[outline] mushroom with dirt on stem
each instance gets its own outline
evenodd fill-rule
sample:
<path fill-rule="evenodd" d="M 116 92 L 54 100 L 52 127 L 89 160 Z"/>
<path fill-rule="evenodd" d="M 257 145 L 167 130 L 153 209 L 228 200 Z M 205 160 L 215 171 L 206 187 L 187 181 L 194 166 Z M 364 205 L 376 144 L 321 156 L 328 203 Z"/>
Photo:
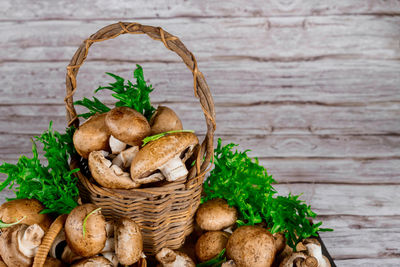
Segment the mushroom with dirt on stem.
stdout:
<path fill-rule="evenodd" d="M 156 259 L 160 262 L 161 266 L 162 267 L 194 267 L 196 266 L 192 259 L 184 253 L 178 251 L 174 251 L 168 248 L 163 248 L 161 251 L 156 254 Z"/>
<path fill-rule="evenodd" d="M 110 141 L 110 146 L 113 154 L 117 154 L 125 149 L 126 144 L 133 146 L 139 146 L 144 138 L 150 134 L 150 126 L 146 118 L 142 114 L 135 110 L 131 108 L 127 107 L 116 107 L 108 112 L 105 119 L 105 123 L 107 128 L 111 134 Z"/>
<path fill-rule="evenodd" d="M 29 226 L 25 224 L 17 224 L 2 230 L 0 238 L 0 253 L 1 257 L 7 266 L 19 266 L 23 267 L 32 265 L 36 252 L 40 244 L 45 233 L 41 227 L 37 223 Z"/>
<path fill-rule="evenodd" d="M 73 252 L 83 257 L 91 257 L 101 252 L 105 246 L 107 238 L 106 225 L 106 221 L 99 208 L 92 204 L 83 204 L 73 209 L 68 216 L 65 223 L 65 229 L 66 241 Z"/>
<path fill-rule="evenodd" d="M 150 120 L 151 131 L 151 135 L 153 135 L 165 132 L 177 130 L 182 130 L 183 128 L 181 120 L 179 118 L 175 112 L 171 109 L 165 106 L 159 106 L 152 116 Z"/>
<path fill-rule="evenodd" d="M 229 227 L 235 224 L 237 219 L 237 211 L 235 207 L 230 207 L 226 201 L 222 199 L 216 198 L 201 204 L 197 210 L 195 219 L 200 228 L 207 231 L 215 230 L 215 231 L 224 229 Z"/>
<path fill-rule="evenodd" d="M 230 237 L 226 246 L 227 257 L 235 262 L 239 267 L 267 267 L 272 265 L 275 255 L 275 240 L 270 232 L 264 228 L 257 226 L 241 226 L 234 231 Z"/>
<path fill-rule="evenodd" d="M 105 124 L 105 120 L 107 113 L 101 114 L 96 114 L 91 117 L 87 120 L 81 125 L 76 130 L 73 136 L 73 143 L 76 150 L 83 158 L 87 159 L 90 153 L 90 152 L 102 150 L 109 151 L 109 143 L 110 133 L 107 128 Z"/>
<path fill-rule="evenodd" d="M 168 134 L 148 143 L 142 148 L 139 151 L 133 159 L 130 170 L 132 180 L 139 183 L 143 183 L 147 177 L 157 173 L 158 169 L 167 181 L 173 181 L 185 179 L 188 173 L 188 171 L 185 165 L 185 161 L 192 155 L 194 148 L 198 143 L 198 138 L 193 132 L 176 132 Z"/>

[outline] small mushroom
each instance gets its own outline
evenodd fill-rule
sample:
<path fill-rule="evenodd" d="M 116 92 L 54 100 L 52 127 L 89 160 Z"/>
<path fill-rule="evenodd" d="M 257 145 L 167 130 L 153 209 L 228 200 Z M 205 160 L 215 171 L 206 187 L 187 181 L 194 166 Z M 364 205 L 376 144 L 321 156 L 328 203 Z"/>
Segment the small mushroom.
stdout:
<path fill-rule="evenodd" d="M 81 125 L 79 127 L 75 132 L 73 136 L 73 142 L 76 150 L 83 158 L 87 159 L 91 151 L 105 150 L 108 151 L 109 149 L 109 141 L 110 133 L 105 125 L 105 120 L 107 113 L 102 114 L 96 114 L 91 117 Z"/>
<path fill-rule="evenodd" d="M 136 263 L 140 258 L 142 254 L 143 248 L 143 240 L 140 228 L 134 221 L 130 219 L 125 217 L 121 217 L 115 224 L 115 228 L 114 232 L 115 238 L 115 252 L 118 258 L 119 262 L 123 265 L 130 265 Z"/>
<path fill-rule="evenodd" d="M 135 147 L 131 147 L 121 152 L 112 160 L 112 164 L 115 165 L 119 166 L 122 170 L 124 170 L 128 169 L 131 165 L 133 158 L 135 157 L 139 150 L 139 147 L 137 146 L 133 146 Z"/>
<path fill-rule="evenodd" d="M 100 267 L 98 266 L 107 267 L 114 267 L 113 263 L 104 257 L 102 256 L 95 256 L 93 257 L 81 260 L 78 262 L 70 266 L 73 267 Z"/>
<path fill-rule="evenodd" d="M 106 116 L 105 121 L 106 125 L 110 132 L 113 137 L 119 141 L 132 146 L 137 146 L 141 145 L 143 139 L 150 134 L 150 126 L 146 118 L 142 114 L 135 110 L 128 107 L 116 107 L 108 112 Z"/>
<path fill-rule="evenodd" d="M 222 199 L 213 199 L 201 204 L 197 211 L 196 216 L 196 221 L 200 228 L 207 231 L 216 230 L 221 230 L 228 227 L 232 226 L 236 222 L 237 218 L 237 211 L 235 207 L 230 207 L 226 201 Z"/>
<path fill-rule="evenodd" d="M 33 259 L 45 233 L 38 224 L 34 224 L 29 226 L 25 224 L 18 224 L 1 231 L 3 232 L 0 237 L 0 253 L 1 257 L 7 266 L 22 266 L 20 267 L 31 266 L 33 263 Z"/>
<path fill-rule="evenodd" d="M 103 249 L 107 240 L 106 223 L 104 217 L 99 210 L 94 212 L 97 208 L 95 205 L 91 204 L 82 204 L 84 205 L 78 206 L 71 211 L 66 220 L 65 229 L 66 241 L 73 252 L 83 257 L 90 257 L 100 253 Z M 85 234 L 83 233 L 84 222 L 86 217 Z"/>
<path fill-rule="evenodd" d="M 161 251 L 156 254 L 156 259 L 160 262 L 162 267 L 194 267 L 196 266 L 192 259 L 184 253 L 178 251 L 174 251 L 168 248 L 163 248 Z"/>
<path fill-rule="evenodd" d="M 195 251 L 196 255 L 200 262 L 207 261 L 217 256 L 226 246 L 229 237 L 228 233 L 221 231 L 210 231 L 203 234 L 197 241 L 195 247 Z"/>
<path fill-rule="evenodd" d="M 38 224 L 44 231 L 48 230 L 53 220 L 48 214 L 40 214 L 41 211 L 45 209 L 45 208 L 38 200 L 34 199 L 16 199 L 3 203 L 0 207 L 0 220 L 5 223 L 13 223 L 25 217 L 21 223 L 29 225 Z"/>
<path fill-rule="evenodd" d="M 191 155 L 196 144 L 198 144 L 198 139 L 196 135 L 190 132 L 180 132 L 167 135 L 147 144 L 141 149 L 133 159 L 130 171 L 131 171 L 131 178 L 135 181 L 139 183 L 145 178 L 159 170 L 165 177 L 167 181 L 173 181 L 186 178 L 188 171 L 184 163 Z"/>
<path fill-rule="evenodd" d="M 130 189 L 139 187 L 141 185 L 133 181 L 130 177 L 129 173 L 125 172 L 117 165 L 113 165 L 111 161 L 106 158 L 107 152 L 105 151 L 94 151 L 90 153 L 88 162 L 89 164 L 89 168 L 93 178 L 102 186 L 108 188 Z"/>
<path fill-rule="evenodd" d="M 264 228 L 257 226 L 242 226 L 235 230 L 230 237 L 226 246 L 227 258 L 234 260 L 237 265 L 243 267 L 267 267 L 272 265 L 275 255 L 275 240 L 270 232 Z"/>
<path fill-rule="evenodd" d="M 304 240 L 303 239 L 303 243 L 307 249 L 309 255 L 313 257 L 317 260 L 318 264 L 317 266 L 320 267 L 331 267 L 331 265 L 327 257 L 323 256 L 321 246 L 317 239 L 313 238 L 309 238 Z"/>
<path fill-rule="evenodd" d="M 175 112 L 171 109 L 167 107 L 163 106 L 159 106 L 155 112 L 152 116 L 150 120 L 151 131 L 151 135 L 153 135 L 169 131 L 178 130 L 182 130 L 183 128 L 181 120 L 179 118 Z"/>

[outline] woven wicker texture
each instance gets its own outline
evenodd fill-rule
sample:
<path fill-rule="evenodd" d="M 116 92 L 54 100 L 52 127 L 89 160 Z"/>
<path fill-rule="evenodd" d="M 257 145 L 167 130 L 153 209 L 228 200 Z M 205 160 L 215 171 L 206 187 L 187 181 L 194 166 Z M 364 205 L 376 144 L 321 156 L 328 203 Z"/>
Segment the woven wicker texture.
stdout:
<path fill-rule="evenodd" d="M 72 159 L 70 168 L 78 168 L 82 170 L 76 174 L 80 182 L 80 193 L 84 202 L 90 202 L 102 208 L 103 214 L 108 218 L 126 216 L 136 221 L 141 227 L 144 239 L 144 249 L 146 253 L 154 254 L 164 247 L 175 249 L 182 245 L 186 236 L 193 231 L 193 216 L 199 204 L 204 176 L 209 169 L 213 156 L 213 142 L 215 127 L 215 113 L 213 100 L 204 76 L 198 69 L 195 57 L 183 44 L 179 39 L 160 28 L 133 23 L 121 22 L 104 27 L 83 42 L 76 52 L 67 68 L 65 101 L 67 113 L 68 125 L 79 126 L 79 120 L 73 104 L 73 96 L 76 90 L 76 77 L 80 68 L 87 56 L 89 48 L 93 43 L 108 40 L 123 34 L 145 34 L 155 40 L 161 41 L 167 48 L 180 56 L 193 75 L 194 95 L 198 98 L 205 117 L 207 132 L 204 140 L 197 151 L 196 164 L 189 172 L 187 181 L 171 183 L 157 187 L 126 190 L 110 189 L 101 187 L 91 178 L 84 160 L 82 160 L 77 156 Z"/>

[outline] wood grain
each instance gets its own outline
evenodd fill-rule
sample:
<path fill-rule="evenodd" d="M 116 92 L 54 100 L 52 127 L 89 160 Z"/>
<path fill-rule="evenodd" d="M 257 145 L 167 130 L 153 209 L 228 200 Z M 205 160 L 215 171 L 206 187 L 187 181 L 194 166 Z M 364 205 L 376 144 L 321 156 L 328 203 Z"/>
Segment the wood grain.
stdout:
<path fill-rule="evenodd" d="M 242 16 L 246 17 L 267 16 L 323 15 L 340 14 L 349 14 L 360 15 L 364 14 L 393 15 L 400 14 L 400 6 L 399 2 L 395 0 L 387 1 L 369 1 L 357 0 L 353 1 L 339 0 L 333 5 L 326 1 L 322 1 L 314 0 L 305 2 L 293 0 L 286 1 L 272 0 L 265 1 L 249 0 L 244 5 L 242 0 L 236 0 L 224 2 L 210 1 L 187 1 L 183 0 L 165 1 L 142 1 L 134 4 L 128 0 L 118 1 L 96 0 L 88 2 L 83 0 L 79 4 L 67 0 L 57 1 L 46 0 L 38 2 L 34 2 L 27 0 L 22 0 L 15 2 L 11 0 L 3 0 L 3 7 L 0 13 L 1 20 L 28 20 L 51 19 L 96 19 L 103 17 L 118 19 L 123 19 L 157 17 L 186 17 L 190 18 L 205 17 L 235 17 Z"/>

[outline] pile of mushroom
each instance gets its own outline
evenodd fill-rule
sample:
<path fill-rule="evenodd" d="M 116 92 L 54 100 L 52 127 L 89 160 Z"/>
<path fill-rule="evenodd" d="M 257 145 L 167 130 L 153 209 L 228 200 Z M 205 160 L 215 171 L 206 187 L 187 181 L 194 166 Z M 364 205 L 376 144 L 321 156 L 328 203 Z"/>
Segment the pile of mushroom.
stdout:
<path fill-rule="evenodd" d="M 73 142 L 77 152 L 84 158 L 88 160 L 89 168 L 93 178 L 103 187 L 119 189 L 128 189 L 137 188 L 144 184 L 153 183 L 165 180 L 169 182 L 186 179 L 188 172 L 185 163 L 193 153 L 195 147 L 198 143 L 198 139 L 193 132 L 177 132 L 166 135 L 141 147 L 143 139 L 148 136 L 170 131 L 182 130 L 182 123 L 174 111 L 167 107 L 160 106 L 153 115 L 149 123 L 144 116 L 135 110 L 127 107 L 117 107 L 105 113 L 93 115 L 76 130 L 73 137 Z"/>

